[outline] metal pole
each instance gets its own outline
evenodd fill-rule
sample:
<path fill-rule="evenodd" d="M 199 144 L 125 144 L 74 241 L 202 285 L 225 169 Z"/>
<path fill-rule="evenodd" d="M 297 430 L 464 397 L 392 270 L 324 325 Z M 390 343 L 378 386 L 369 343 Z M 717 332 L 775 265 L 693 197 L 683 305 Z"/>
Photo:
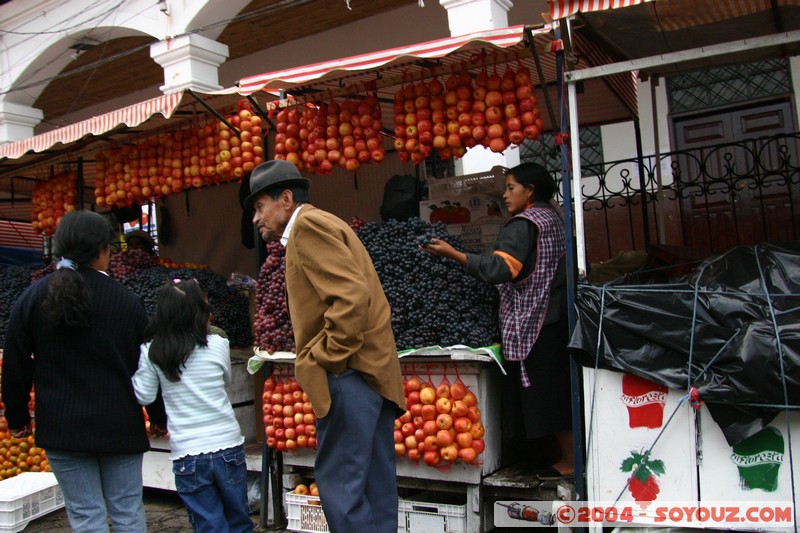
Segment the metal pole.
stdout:
<path fill-rule="evenodd" d="M 641 131 L 640 122 L 638 118 L 633 121 L 634 125 L 638 164 L 639 180 L 639 184 L 642 206 L 642 220 L 644 244 L 645 251 L 649 249 L 650 241 L 650 237 L 649 216 L 647 210 L 647 193 L 643 160 L 643 152 Z"/>
<path fill-rule="evenodd" d="M 566 245 L 566 255 L 568 314 L 568 320 L 570 335 L 574 330 L 577 320 L 575 306 L 577 281 L 573 274 L 575 270 L 575 249 L 573 245 L 573 216 L 572 209 L 573 201 L 571 189 L 571 173 L 569 157 L 569 151 L 566 144 L 559 144 L 560 149 L 562 172 L 562 191 L 564 202 L 564 218 Z M 581 390 L 582 386 L 580 365 L 570 356 L 572 426 L 573 438 L 574 474 L 577 500 L 585 500 L 584 449 L 584 434 L 583 430 Z M 557 92 L 560 111 L 560 133 L 567 134 L 570 124 L 567 118 L 563 86 L 564 51 L 556 52 Z M 560 39 L 560 28 L 555 29 L 555 38 Z M 582 210 L 582 206 L 577 206 L 575 210 Z"/>
<path fill-rule="evenodd" d="M 84 205 L 84 172 L 83 157 L 79 157 L 77 161 L 77 189 L 78 209 L 83 211 Z"/>
<path fill-rule="evenodd" d="M 575 238 L 578 273 L 579 277 L 585 276 L 587 271 L 583 213 L 582 204 L 581 172 L 578 119 L 578 114 L 576 102 L 577 94 L 576 83 L 567 81 L 569 109 L 569 121 L 572 163 L 572 196 L 575 220 Z"/>
<path fill-rule="evenodd" d="M 658 241 L 661 245 L 666 243 L 663 208 L 663 179 L 661 166 L 659 128 L 657 97 L 655 88 L 658 80 L 657 76 L 652 76 L 649 81 L 650 89 L 652 114 L 655 157 L 657 184 L 657 190 L 655 204 L 657 225 Z"/>

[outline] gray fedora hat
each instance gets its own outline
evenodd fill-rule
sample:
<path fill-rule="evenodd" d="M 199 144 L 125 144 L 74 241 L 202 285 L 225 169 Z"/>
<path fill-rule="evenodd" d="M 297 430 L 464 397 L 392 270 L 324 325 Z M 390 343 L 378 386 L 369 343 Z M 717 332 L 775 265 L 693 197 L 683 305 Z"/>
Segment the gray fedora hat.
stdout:
<path fill-rule="evenodd" d="M 305 188 L 309 188 L 311 181 L 301 175 L 297 168 L 294 164 L 284 160 L 269 160 L 257 166 L 252 172 L 249 179 L 250 189 L 250 194 L 245 198 L 244 203 L 245 210 L 253 210 L 253 205 L 257 197 L 278 187 L 287 188 L 294 186 L 300 186 Z"/>

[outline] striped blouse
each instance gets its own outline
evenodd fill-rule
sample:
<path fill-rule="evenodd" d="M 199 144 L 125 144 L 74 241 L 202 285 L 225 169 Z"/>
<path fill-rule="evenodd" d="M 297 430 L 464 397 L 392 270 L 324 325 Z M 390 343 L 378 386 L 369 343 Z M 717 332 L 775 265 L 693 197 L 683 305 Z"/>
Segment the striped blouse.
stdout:
<path fill-rule="evenodd" d="M 141 346 L 138 370 L 132 379 L 136 395 L 140 405 L 152 404 L 161 386 L 168 419 L 168 429 L 170 436 L 170 459 L 174 460 L 183 457 L 222 450 L 242 444 L 244 440 L 225 388 L 231 377 L 229 341 L 219 335 L 209 334 L 207 347 L 197 347 L 188 358 L 179 382 L 170 382 L 158 367 L 148 358 L 150 343 L 146 343 Z"/>

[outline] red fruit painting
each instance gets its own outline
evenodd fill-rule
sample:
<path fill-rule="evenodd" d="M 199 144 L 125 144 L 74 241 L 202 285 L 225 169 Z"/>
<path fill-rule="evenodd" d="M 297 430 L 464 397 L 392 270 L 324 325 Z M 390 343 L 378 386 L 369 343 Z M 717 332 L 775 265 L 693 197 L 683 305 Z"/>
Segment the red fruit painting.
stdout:
<path fill-rule="evenodd" d="M 622 462 L 620 469 L 623 472 L 632 472 L 632 474 L 628 479 L 628 490 L 641 508 L 645 508 L 656 499 L 660 491 L 657 476 L 665 474 L 664 463 L 660 460 L 653 460 L 645 459 L 645 453 L 632 451 L 629 457 Z"/>
<path fill-rule="evenodd" d="M 629 428 L 658 428 L 662 426 L 664 408 L 668 391 L 667 387 L 652 382 L 643 378 L 630 374 L 625 374 L 622 378 L 622 390 L 623 394 L 621 398 L 627 409 L 629 416 Z"/>

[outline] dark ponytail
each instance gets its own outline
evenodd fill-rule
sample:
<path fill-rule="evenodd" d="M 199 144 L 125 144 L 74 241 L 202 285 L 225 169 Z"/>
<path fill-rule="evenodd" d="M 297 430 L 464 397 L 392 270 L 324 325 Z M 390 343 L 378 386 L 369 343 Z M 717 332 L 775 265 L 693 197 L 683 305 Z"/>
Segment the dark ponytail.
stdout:
<path fill-rule="evenodd" d="M 101 215 L 87 211 L 73 211 L 66 214 L 58 225 L 54 237 L 54 254 L 60 258 L 56 272 L 48 277 L 48 293 L 41 306 L 44 316 L 58 326 L 73 328 L 85 328 L 89 326 L 91 318 L 91 290 L 83 276 L 79 273 L 77 269 L 89 267 L 110 244 L 113 240 L 115 235 L 113 227 L 109 221 Z"/>
<path fill-rule="evenodd" d="M 149 358 L 164 374 L 169 381 L 175 382 L 180 381 L 182 370 L 191 354 L 197 346 L 207 346 L 208 325 L 210 310 L 206 295 L 196 280 L 172 280 L 165 283 L 159 292 L 155 313 L 145 331 L 145 340 L 152 340 L 149 350 Z"/>

